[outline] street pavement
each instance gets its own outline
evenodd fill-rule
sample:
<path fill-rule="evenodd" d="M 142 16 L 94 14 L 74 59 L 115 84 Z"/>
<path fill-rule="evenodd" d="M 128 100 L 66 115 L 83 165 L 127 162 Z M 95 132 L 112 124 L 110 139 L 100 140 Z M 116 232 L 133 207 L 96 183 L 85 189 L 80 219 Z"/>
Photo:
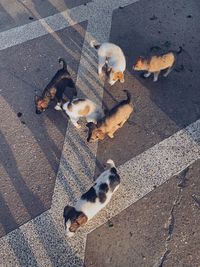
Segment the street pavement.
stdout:
<path fill-rule="evenodd" d="M 200 238 L 198 229 L 200 192 L 195 189 L 199 187 L 200 127 L 200 100 L 199 37 L 200 27 L 199 18 L 200 6 L 198 1 L 119 0 L 105 1 L 53 1 L 2 1 L 0 7 L 0 63 L 1 91 L 0 106 L 1 111 L 0 122 L 1 126 L 0 211 L 0 266 L 177 266 L 199 266 L 198 247 Z M 35 115 L 34 100 L 35 91 L 39 94 L 60 66 L 57 59 L 61 56 L 66 59 L 70 71 L 75 81 L 80 96 L 86 96 L 100 104 L 109 108 L 125 97 L 123 89 L 127 89 L 131 92 L 135 110 L 129 121 L 116 134 L 113 140 L 107 138 L 102 142 L 91 144 L 86 143 L 87 130 L 84 126 L 78 131 L 67 121 L 65 114 L 54 110 L 52 105 L 43 115 Z M 118 167 L 122 180 L 122 185 L 109 205 L 75 235 L 71 240 L 65 236 L 62 215 L 65 204 L 74 204 L 81 194 L 90 187 L 108 158 L 112 158 Z M 89 44 L 93 38 L 99 42 L 110 41 L 121 46 L 127 58 L 127 68 L 124 84 L 117 84 L 111 87 L 97 76 L 97 53 Z M 139 72 L 132 72 L 132 66 L 137 56 L 164 52 L 171 49 L 178 50 L 179 46 L 183 47 L 174 70 L 167 78 L 160 76 L 158 83 L 153 83 L 152 78 L 144 79 Z M 163 225 L 171 215 L 172 227 L 169 240 Z M 178 186 L 176 180 L 184 174 L 186 183 L 183 188 Z M 173 204 L 177 195 L 182 199 Z M 189 228 L 192 223 L 193 231 Z"/>

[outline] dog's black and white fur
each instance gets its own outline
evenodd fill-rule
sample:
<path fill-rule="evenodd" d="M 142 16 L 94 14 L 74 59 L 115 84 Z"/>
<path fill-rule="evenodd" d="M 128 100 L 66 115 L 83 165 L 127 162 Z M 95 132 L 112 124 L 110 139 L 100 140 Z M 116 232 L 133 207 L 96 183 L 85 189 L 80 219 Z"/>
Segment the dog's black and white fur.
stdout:
<path fill-rule="evenodd" d="M 81 126 L 78 122 L 81 117 L 85 117 L 87 122 L 91 122 L 95 123 L 102 118 L 103 118 L 104 114 L 104 112 L 102 108 L 92 101 L 86 98 L 84 99 L 78 98 L 71 101 L 66 102 L 62 107 L 63 109 L 69 117 L 71 121 L 76 128 L 81 128 Z"/>
<path fill-rule="evenodd" d="M 102 173 L 97 179 L 95 183 L 87 192 L 83 194 L 74 207 L 68 205 L 64 209 L 64 221 L 65 225 L 66 233 L 69 237 L 73 236 L 77 229 L 91 219 L 101 210 L 109 203 L 114 192 L 118 189 L 120 182 L 120 177 L 117 172 L 114 162 L 111 160 L 106 161 L 110 166 L 110 168 Z"/>
<path fill-rule="evenodd" d="M 35 100 L 36 114 L 40 114 L 45 111 L 48 107 L 51 100 L 56 99 L 57 103 L 55 107 L 56 110 L 62 110 L 61 106 L 63 101 L 66 102 L 63 98 L 65 93 L 67 94 L 68 98 L 73 99 L 74 96 L 77 96 L 77 91 L 74 83 L 68 70 L 67 69 L 67 65 L 64 59 L 60 58 L 58 63 L 63 63 L 63 68 L 57 71 L 57 72 L 49 83 L 44 90 L 41 97 L 35 96 Z M 70 87 L 70 90 L 66 90 L 69 89 Z"/>

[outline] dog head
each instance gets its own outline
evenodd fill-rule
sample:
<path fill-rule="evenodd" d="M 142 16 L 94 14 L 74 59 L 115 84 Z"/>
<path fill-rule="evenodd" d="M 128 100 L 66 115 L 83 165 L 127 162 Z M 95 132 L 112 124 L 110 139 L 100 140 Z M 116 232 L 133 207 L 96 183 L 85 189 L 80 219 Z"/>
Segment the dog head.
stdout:
<path fill-rule="evenodd" d="M 124 83 L 124 73 L 120 71 L 116 72 L 113 71 L 113 69 L 110 73 L 110 75 L 109 84 L 112 85 L 119 80 L 121 83 Z"/>
<path fill-rule="evenodd" d="M 88 219 L 86 215 L 82 212 L 76 210 L 74 207 L 67 205 L 64 209 L 64 213 L 63 213 L 65 228 L 67 236 L 72 237 L 80 226 L 86 223 Z"/>
<path fill-rule="evenodd" d="M 86 126 L 88 127 L 88 130 L 89 128 L 87 142 L 93 141 L 102 140 L 105 138 L 105 133 L 103 133 L 103 131 L 99 128 L 92 122 L 89 123 L 88 122 Z"/>
<path fill-rule="evenodd" d="M 43 99 L 37 96 L 35 96 L 35 102 L 36 114 L 40 114 L 45 111 L 48 107 L 48 101 L 45 99 Z"/>
<path fill-rule="evenodd" d="M 140 70 L 146 70 L 146 61 L 143 57 L 139 57 L 136 61 L 135 65 L 133 65 L 133 70 L 139 71 Z"/>

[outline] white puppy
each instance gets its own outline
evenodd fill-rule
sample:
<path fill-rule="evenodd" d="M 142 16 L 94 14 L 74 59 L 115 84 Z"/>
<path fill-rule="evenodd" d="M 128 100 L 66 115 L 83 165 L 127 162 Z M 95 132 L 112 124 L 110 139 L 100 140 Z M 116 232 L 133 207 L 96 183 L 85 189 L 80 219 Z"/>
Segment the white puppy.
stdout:
<path fill-rule="evenodd" d="M 97 179 L 94 184 L 87 192 L 83 194 L 74 207 L 67 205 L 64 209 L 64 213 L 63 213 L 66 232 L 67 236 L 72 237 L 77 230 L 80 226 L 86 223 L 91 219 L 110 202 L 111 198 L 113 194 L 119 187 L 120 181 L 120 177 L 117 172 L 114 162 L 111 160 L 106 161 L 110 166 L 110 168 L 102 173 Z"/>
<path fill-rule="evenodd" d="M 110 72 L 109 79 L 109 84 L 112 85 L 119 80 L 122 84 L 124 81 L 124 72 L 126 68 L 126 60 L 123 52 L 121 48 L 118 46 L 112 43 L 95 44 L 94 40 L 90 42 L 91 46 L 98 50 L 98 56 L 99 60 L 98 65 L 98 73 L 101 77 L 102 73 L 102 68 L 106 63 Z"/>
<path fill-rule="evenodd" d="M 94 122 L 96 125 L 96 122 L 104 116 L 104 113 L 101 107 L 97 106 L 95 103 L 88 99 L 80 99 L 78 98 L 71 101 L 67 102 L 63 105 L 63 109 L 69 117 L 71 121 L 76 128 L 80 128 L 81 127 L 78 123 L 78 121 L 81 117 L 85 117 L 87 122 Z"/>

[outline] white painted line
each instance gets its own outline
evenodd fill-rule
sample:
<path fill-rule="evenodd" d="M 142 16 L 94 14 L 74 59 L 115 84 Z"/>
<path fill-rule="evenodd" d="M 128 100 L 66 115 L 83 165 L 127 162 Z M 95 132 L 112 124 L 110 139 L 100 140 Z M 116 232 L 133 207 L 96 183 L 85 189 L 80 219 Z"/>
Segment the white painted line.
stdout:
<path fill-rule="evenodd" d="M 0 50 L 2 50 L 22 43 L 45 35 L 62 29 L 66 27 L 75 25 L 77 22 L 70 21 L 70 23 L 65 19 L 67 16 L 68 11 L 64 11 L 64 12 L 53 15 L 44 19 L 41 19 L 31 23 L 14 28 L 11 29 L 0 33 Z"/>
<path fill-rule="evenodd" d="M 65 28 L 69 26 L 72 26 L 83 21 L 91 20 L 90 19 L 95 17 L 95 15 L 104 14 L 106 13 L 109 18 L 112 14 L 113 10 L 121 5 L 121 6 L 125 6 L 132 3 L 136 2 L 136 0 L 119 0 L 105 1 L 96 0 L 89 2 L 85 7 L 84 5 L 78 6 L 73 8 L 56 14 L 21 26 L 2 32 L 0 32 L 0 50 L 2 50 L 25 42 L 45 35 Z M 94 27 L 98 27 L 98 25 L 94 24 Z"/>

